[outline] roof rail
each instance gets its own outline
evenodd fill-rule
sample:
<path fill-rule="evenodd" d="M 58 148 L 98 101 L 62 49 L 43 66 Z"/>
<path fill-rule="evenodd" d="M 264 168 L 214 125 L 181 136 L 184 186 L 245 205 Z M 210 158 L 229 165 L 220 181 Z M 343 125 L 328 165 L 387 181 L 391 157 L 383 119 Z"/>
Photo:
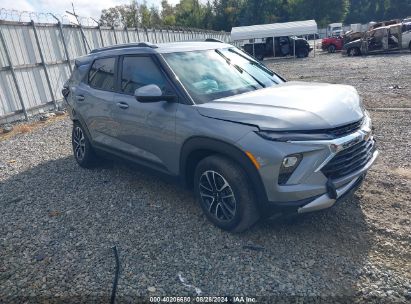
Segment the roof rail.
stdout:
<path fill-rule="evenodd" d="M 141 47 L 158 48 L 158 46 L 154 44 L 147 42 L 137 42 L 139 43 L 135 43 L 119 44 L 106 47 L 98 48 L 94 49 L 89 53 L 92 54 L 104 51 L 119 49 L 137 47 Z"/>
<path fill-rule="evenodd" d="M 214 42 L 223 43 L 225 42 L 218 39 L 212 38 L 206 38 L 205 41 L 208 42 Z"/>

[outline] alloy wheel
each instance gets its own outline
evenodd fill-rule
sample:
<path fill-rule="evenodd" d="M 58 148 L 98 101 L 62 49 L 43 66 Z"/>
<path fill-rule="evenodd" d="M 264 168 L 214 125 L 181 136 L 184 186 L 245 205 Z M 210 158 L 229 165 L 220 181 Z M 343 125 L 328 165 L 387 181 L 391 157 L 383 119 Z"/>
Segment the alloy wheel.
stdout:
<path fill-rule="evenodd" d="M 80 161 L 84 158 L 86 151 L 85 141 L 85 137 L 83 131 L 80 127 L 76 127 L 73 134 L 73 145 L 75 157 Z"/>
<path fill-rule="evenodd" d="M 221 221 L 228 221 L 232 220 L 236 213 L 237 206 L 233 190 L 227 181 L 223 176 L 216 172 L 211 170 L 203 172 L 200 178 L 199 183 L 199 191 L 202 202 L 203 202 L 212 216 Z"/>
<path fill-rule="evenodd" d="M 350 55 L 351 56 L 355 56 L 356 54 L 357 53 L 355 48 L 350 49 L 350 53 L 349 51 Z"/>

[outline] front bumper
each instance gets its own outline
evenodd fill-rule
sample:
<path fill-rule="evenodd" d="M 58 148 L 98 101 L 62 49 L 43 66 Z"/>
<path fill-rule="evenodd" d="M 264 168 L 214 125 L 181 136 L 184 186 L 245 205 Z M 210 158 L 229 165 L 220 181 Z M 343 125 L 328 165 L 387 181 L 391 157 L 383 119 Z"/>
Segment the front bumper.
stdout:
<path fill-rule="evenodd" d="M 269 202 L 267 210 L 268 215 L 279 212 L 284 213 L 307 213 L 329 208 L 342 201 L 351 194 L 353 194 L 361 185 L 364 180 L 368 170 L 378 157 L 379 152 L 376 150 L 373 154 L 373 156 L 369 162 L 361 169 L 351 175 L 352 180 L 342 186 L 337 187 L 335 183 L 330 180 L 328 180 L 325 186 L 327 191 L 324 194 L 315 196 L 307 199 L 290 202 Z"/>
<path fill-rule="evenodd" d="M 306 213 L 320 210 L 332 207 L 336 202 L 341 200 L 349 194 L 354 192 L 361 184 L 365 176 L 366 175 L 361 175 L 350 182 L 346 185 L 342 187 L 335 190 L 336 194 L 334 198 L 331 198 L 329 193 L 324 194 L 321 196 L 315 199 L 311 202 L 303 206 L 298 208 L 297 213 Z"/>
<path fill-rule="evenodd" d="M 305 213 L 331 207 L 356 185 L 361 181 L 378 156 L 374 140 L 371 131 L 371 122 L 367 114 L 363 123 L 357 131 L 345 136 L 330 140 L 289 141 L 285 142 L 272 141 L 250 134 L 239 141 L 244 150 L 251 151 L 261 166 L 258 171 L 264 188 L 266 197 L 265 204 L 267 212 L 272 214 L 274 210 L 285 212 L 292 212 Z M 303 155 L 301 162 L 285 184 L 279 184 L 278 177 L 281 163 L 285 156 L 299 153 Z M 356 154 L 356 158 L 348 156 L 349 161 L 344 161 L 343 171 L 329 171 L 334 165 L 339 166 L 341 157 L 346 157 L 343 152 L 357 151 L 356 145 L 363 144 L 373 147 L 364 154 Z"/>

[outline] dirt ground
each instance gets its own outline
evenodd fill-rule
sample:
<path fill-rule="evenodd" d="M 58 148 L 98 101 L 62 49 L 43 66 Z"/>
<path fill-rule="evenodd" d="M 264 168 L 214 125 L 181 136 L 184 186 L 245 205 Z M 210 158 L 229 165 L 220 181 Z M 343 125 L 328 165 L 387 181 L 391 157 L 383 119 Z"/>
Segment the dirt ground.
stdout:
<path fill-rule="evenodd" d="M 70 145 L 71 123 L 67 117 L 60 117 L 43 124 L 35 124 L 0 139 L 0 280 L 0 303 L 62 301 L 109 302 L 115 268 L 112 246 L 118 246 L 121 267 L 117 296 L 119 302 L 134 302 L 154 296 L 257 296 L 260 302 L 341 302 L 409 303 L 411 299 L 411 64 L 411 53 L 376 56 L 346 58 L 337 53 L 298 60 L 274 60 L 264 62 L 289 80 L 327 82 L 349 84 L 357 88 L 372 116 L 375 135 L 380 152 L 379 159 L 369 172 L 365 181 L 353 198 L 325 211 L 309 214 L 290 221 L 280 220 L 264 221 L 243 234 L 232 234 L 219 230 L 207 221 L 191 193 L 169 181 L 122 163 L 108 163 L 94 170 L 81 169 L 74 161 Z"/>
<path fill-rule="evenodd" d="M 406 53 L 356 57 L 344 57 L 339 54 L 321 54 L 315 58 L 291 63 L 286 60 L 272 60 L 265 63 L 273 70 L 284 76 L 288 81 L 312 81 L 345 84 L 352 85 L 357 89 L 373 119 L 373 130 L 380 152 L 379 158 L 375 166 L 368 174 L 366 184 L 356 193 L 361 200 L 361 208 L 364 213 L 368 227 L 375 237 L 374 249 L 370 255 L 370 259 L 383 263 L 409 280 L 411 279 L 411 134 L 411 53 Z"/>

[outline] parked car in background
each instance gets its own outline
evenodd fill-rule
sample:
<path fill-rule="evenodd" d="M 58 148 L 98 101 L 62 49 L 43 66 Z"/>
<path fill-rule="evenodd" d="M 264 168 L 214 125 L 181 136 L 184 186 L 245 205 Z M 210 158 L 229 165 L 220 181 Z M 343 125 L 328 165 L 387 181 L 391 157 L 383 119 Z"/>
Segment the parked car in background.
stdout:
<path fill-rule="evenodd" d="M 347 54 L 349 56 L 354 56 L 378 53 L 396 51 L 403 49 L 411 49 L 411 23 L 399 23 L 386 26 L 371 27 L 372 29 L 364 33 L 361 38 L 345 44 L 343 48 L 343 54 Z"/>
<path fill-rule="evenodd" d="M 261 217 L 266 217 L 276 213 L 304 213 L 325 209 L 346 198 L 359 187 L 378 154 L 371 130 L 371 120 L 356 90 L 352 86 L 321 83 L 287 82 L 280 76 L 232 45 L 215 42 L 185 42 L 160 44 L 139 43 L 113 46 L 97 49 L 75 61 L 74 70 L 63 91 L 70 116 L 73 121 L 72 144 L 74 158 L 81 167 L 89 168 L 96 164 L 100 155 L 113 155 L 156 170 L 180 180 L 192 189 L 206 217 L 217 226 L 226 230 L 239 232 L 248 229 Z"/>
<path fill-rule="evenodd" d="M 265 42 L 252 44 L 252 43 L 245 44 L 243 47 L 244 51 L 253 56 L 259 60 L 262 60 L 267 57 L 275 57 L 294 56 L 294 43 L 295 45 L 295 56 L 299 58 L 307 57 L 312 50 L 313 49 L 305 39 L 296 37 L 295 36 L 289 37 L 283 36 L 285 37 L 275 37 L 274 43 L 273 45 L 273 38 L 269 37 L 265 39 Z M 274 51 L 274 46 L 275 44 L 275 54 Z"/>
<path fill-rule="evenodd" d="M 344 43 L 344 38 L 340 36 L 336 36 L 338 37 L 329 37 L 322 39 L 322 41 L 321 46 L 322 50 L 327 51 L 330 53 L 334 53 L 334 52 L 342 50 Z"/>

